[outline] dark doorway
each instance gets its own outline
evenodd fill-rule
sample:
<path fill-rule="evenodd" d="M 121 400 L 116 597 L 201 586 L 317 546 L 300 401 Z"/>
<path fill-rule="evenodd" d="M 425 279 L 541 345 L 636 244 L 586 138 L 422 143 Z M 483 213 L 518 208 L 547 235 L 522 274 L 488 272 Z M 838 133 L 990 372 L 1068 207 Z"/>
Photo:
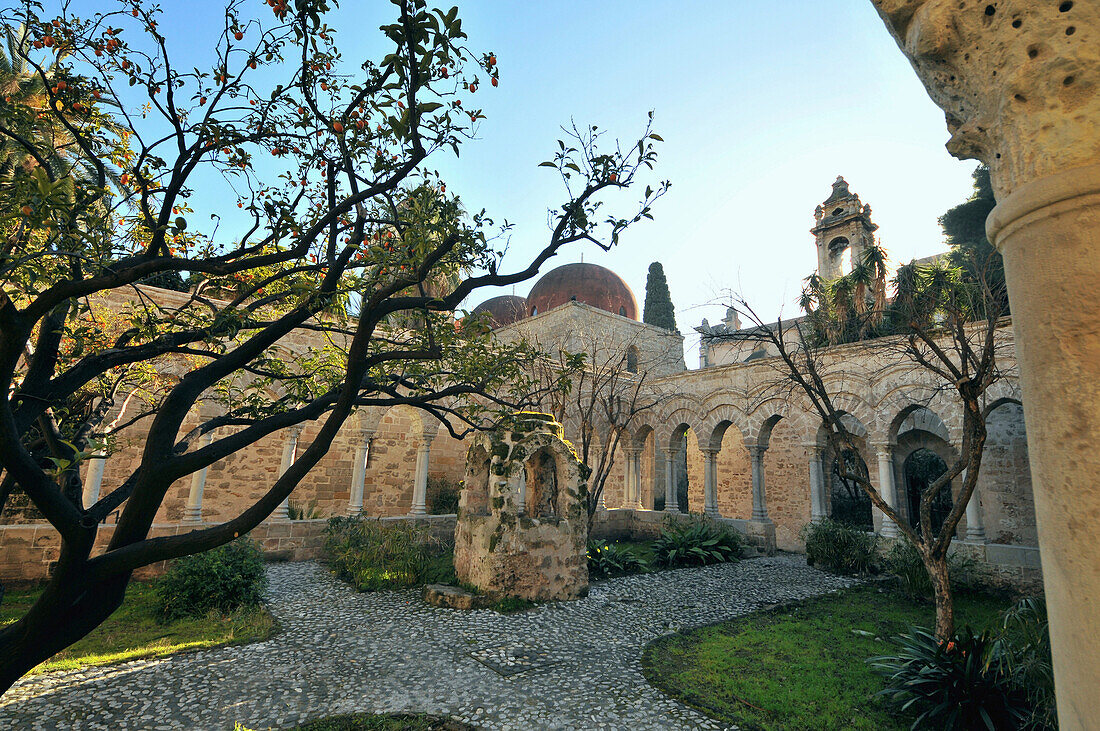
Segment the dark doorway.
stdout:
<path fill-rule="evenodd" d="M 947 471 L 947 465 L 936 453 L 926 448 L 920 448 L 911 453 L 904 461 L 903 469 L 908 501 L 909 519 L 911 525 L 919 532 L 920 501 L 923 494 L 932 483 Z M 938 533 L 952 507 L 951 491 L 949 485 L 937 494 L 931 506 L 931 522 L 933 531 Z"/>
<path fill-rule="evenodd" d="M 866 464 L 858 452 L 846 448 L 832 461 L 831 478 L 831 507 L 830 516 L 833 520 L 869 531 L 873 530 L 872 504 L 869 497 L 856 480 L 849 478 L 844 475 L 857 475 L 867 479 L 868 473 Z"/>

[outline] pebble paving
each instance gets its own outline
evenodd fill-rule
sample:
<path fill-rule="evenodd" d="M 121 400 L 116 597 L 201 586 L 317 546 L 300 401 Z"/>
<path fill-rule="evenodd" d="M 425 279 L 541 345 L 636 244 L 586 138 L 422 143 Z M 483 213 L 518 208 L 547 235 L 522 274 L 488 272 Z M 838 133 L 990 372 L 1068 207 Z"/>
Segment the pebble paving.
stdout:
<path fill-rule="evenodd" d="M 461 611 L 429 607 L 415 590 L 359 594 L 314 562 L 270 565 L 268 600 L 282 630 L 268 641 L 85 670 L 53 673 L 22 679 L 0 699 L 0 729 L 233 729 L 235 721 L 253 729 L 284 728 L 322 716 L 355 712 L 425 712 L 449 716 L 485 729 L 720 729 L 724 726 L 649 687 L 641 672 L 640 655 L 650 640 L 676 631 L 726 620 L 774 604 L 807 598 L 849 586 L 852 581 L 810 569 L 800 556 L 781 556 L 593 582 L 588 599 L 547 604 L 519 614 L 501 615 L 491 610 Z"/>

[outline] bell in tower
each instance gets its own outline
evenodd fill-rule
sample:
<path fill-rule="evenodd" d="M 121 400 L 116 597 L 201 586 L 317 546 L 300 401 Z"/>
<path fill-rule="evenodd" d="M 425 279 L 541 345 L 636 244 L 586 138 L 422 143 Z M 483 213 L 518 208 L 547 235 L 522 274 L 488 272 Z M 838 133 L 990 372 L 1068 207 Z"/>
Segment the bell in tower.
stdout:
<path fill-rule="evenodd" d="M 859 197 L 850 191 L 847 182 L 840 175 L 832 186 L 832 193 L 815 211 L 816 225 L 811 230 L 815 237 L 818 257 L 818 275 L 825 280 L 831 280 L 849 273 L 865 249 L 874 245 L 874 233 L 878 227 L 870 220 L 871 208 L 861 203 Z"/>

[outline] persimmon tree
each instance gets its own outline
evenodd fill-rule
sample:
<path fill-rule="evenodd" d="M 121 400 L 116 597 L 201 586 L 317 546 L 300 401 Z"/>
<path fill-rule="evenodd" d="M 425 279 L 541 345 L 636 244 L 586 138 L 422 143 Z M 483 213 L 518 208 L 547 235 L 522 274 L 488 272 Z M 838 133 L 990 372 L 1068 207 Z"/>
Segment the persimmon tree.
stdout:
<path fill-rule="evenodd" d="M 602 193 L 633 185 L 653 167 L 657 137 L 647 128 L 634 144 L 602 152 L 590 134 L 562 141 L 551 164 L 572 186 L 551 210 L 549 239 L 523 264 L 506 270 L 502 231 L 484 212 L 465 215 L 429 159 L 458 151 L 483 118 L 475 96 L 484 82 L 497 87 L 497 58 L 470 50 L 457 10 L 432 9 L 424 0 L 393 0 L 379 35 L 385 49 L 376 60 L 346 57 L 337 47 L 338 31 L 328 25 L 332 0 L 268 0 L 266 6 L 233 0 L 225 7 L 216 44 L 204 66 L 173 62 L 177 46 L 155 5 L 124 0 L 116 11 L 77 16 L 66 2 L 50 10 L 33 1 L 0 13 L 28 79 L 43 90 L 30 101 L 13 93 L 0 97 L 0 136 L 22 156 L 0 185 L 0 458 L 5 492 L 20 491 L 61 536 L 60 555 L 40 599 L 18 621 L 0 630 L 0 688 L 93 629 L 118 607 L 134 569 L 222 545 L 260 524 L 323 457 L 342 424 L 360 407 L 409 404 L 438 417 L 457 437 L 523 401 L 528 384 L 518 364 L 528 358 L 529 345 L 495 343 L 477 318 L 455 319 L 456 308 L 477 289 L 525 281 L 564 246 L 587 240 L 608 249 L 665 189 L 649 189 L 625 217 L 604 213 Z M 150 527 L 171 483 L 250 446 L 265 436 L 311 419 L 320 426 L 317 438 L 259 499 L 229 520 L 174 536 L 149 538 Z M 91 453 L 112 450 L 111 433 L 138 426 L 140 457 L 131 474 L 92 504 L 83 504 L 80 465 Z M 92 555 L 101 520 L 116 509 L 121 513 L 105 551 Z M 169 294 L 140 284 L 187 275 L 189 291 Z M 70 144 L 59 150 L 42 130 L 63 130 Z M 309 333 L 315 347 L 289 343 L 292 333 Z"/>

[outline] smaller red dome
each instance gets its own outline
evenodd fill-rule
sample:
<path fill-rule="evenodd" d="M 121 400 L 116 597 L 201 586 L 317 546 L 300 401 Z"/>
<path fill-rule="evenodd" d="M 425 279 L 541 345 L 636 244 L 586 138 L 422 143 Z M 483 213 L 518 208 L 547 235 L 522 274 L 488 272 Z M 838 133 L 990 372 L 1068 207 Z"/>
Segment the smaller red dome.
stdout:
<path fill-rule="evenodd" d="M 488 312 L 490 325 L 495 329 L 515 322 L 522 319 L 526 316 L 527 303 L 525 298 L 514 295 L 503 295 L 488 299 L 474 308 L 471 313 L 475 315 Z"/>

